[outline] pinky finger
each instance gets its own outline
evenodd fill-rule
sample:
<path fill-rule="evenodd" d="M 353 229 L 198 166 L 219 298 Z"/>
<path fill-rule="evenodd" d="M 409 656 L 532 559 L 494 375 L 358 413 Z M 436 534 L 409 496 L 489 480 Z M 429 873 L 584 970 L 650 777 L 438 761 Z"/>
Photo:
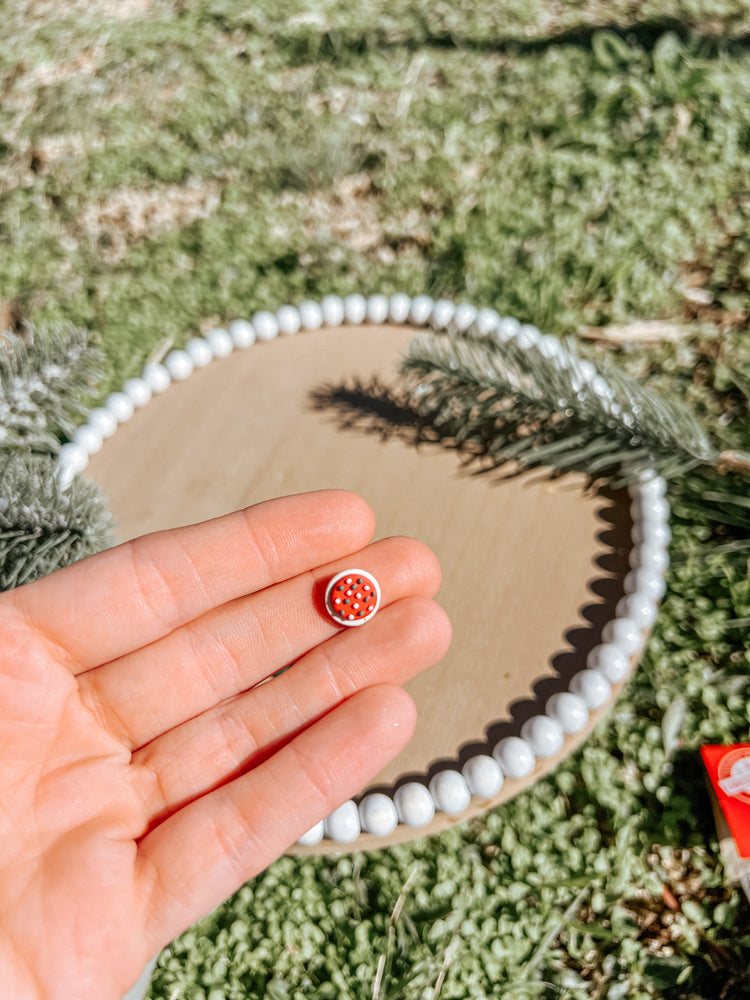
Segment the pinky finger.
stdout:
<path fill-rule="evenodd" d="M 416 711 L 410 696 L 399 687 L 381 684 L 359 692 L 288 743 L 252 771 L 193 802 L 170 817 L 142 840 L 139 849 L 139 876 L 144 899 L 147 934 L 155 949 L 163 947 L 167 942 L 233 893 L 239 886 L 265 868 L 319 820 L 364 787 L 408 742 L 415 727 Z"/>

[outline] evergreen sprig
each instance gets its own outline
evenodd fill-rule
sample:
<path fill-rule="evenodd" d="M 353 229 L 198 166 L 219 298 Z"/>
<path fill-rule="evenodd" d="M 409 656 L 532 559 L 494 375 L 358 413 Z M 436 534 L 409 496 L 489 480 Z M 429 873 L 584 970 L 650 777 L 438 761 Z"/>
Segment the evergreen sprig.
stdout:
<path fill-rule="evenodd" d="M 35 452 L 56 454 L 61 444 L 60 438 L 69 436 L 85 417 L 90 391 L 103 372 L 103 354 L 92 346 L 87 332 L 72 325 L 55 329 L 27 328 L 24 337 L 9 332 L 0 334 L 0 448 L 30 449 Z"/>
<path fill-rule="evenodd" d="M 3 486 L 0 501 L 0 590 L 7 590 L 32 581 L 63 566 L 101 550 L 111 544 L 112 519 L 98 487 L 77 476 L 66 486 L 62 486 L 54 457 L 15 450 L 0 451 L 0 482 Z"/>
<path fill-rule="evenodd" d="M 526 346 L 511 338 L 502 345 L 489 338 L 429 334 L 415 336 L 402 365 L 408 392 L 420 415 L 457 443 L 491 460 L 493 465 L 514 461 L 525 467 L 551 467 L 558 470 L 577 470 L 593 477 L 608 476 L 616 486 L 632 481 L 648 467 L 668 478 L 677 477 L 700 465 L 718 466 L 722 455 L 693 414 L 679 400 L 656 394 L 614 367 L 599 369 L 578 357 L 573 350 L 545 350 L 542 340 Z"/>
<path fill-rule="evenodd" d="M 70 325 L 56 329 L 28 328 L 23 338 L 10 332 L 0 334 L 0 590 L 6 590 L 31 581 L 110 545 L 112 520 L 99 488 L 77 476 L 67 485 L 62 483 L 56 461 L 62 438 L 69 437 L 85 417 L 90 392 L 103 369 L 103 355 L 91 345 L 87 332 Z"/>

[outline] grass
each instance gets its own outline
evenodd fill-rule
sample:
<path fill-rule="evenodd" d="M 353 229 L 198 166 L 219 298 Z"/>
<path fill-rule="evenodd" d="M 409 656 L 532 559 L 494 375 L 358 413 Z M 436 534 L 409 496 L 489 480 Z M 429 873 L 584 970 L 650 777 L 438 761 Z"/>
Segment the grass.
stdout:
<path fill-rule="evenodd" d="M 0 51 L 0 300 L 9 316 L 40 322 L 68 320 L 96 331 L 106 352 L 108 372 L 102 392 L 136 370 L 163 339 L 179 344 L 217 322 L 328 292 L 404 290 L 465 298 L 568 336 L 648 319 L 679 335 L 650 349 L 616 350 L 615 359 L 643 379 L 681 392 L 726 445 L 750 447 L 748 412 L 750 280 L 750 59 L 747 6 L 718 0 L 587 3 L 398 2 L 366 5 L 215 1 L 50 3 L 28 0 L 5 12 Z M 750 996 L 748 904 L 724 880 L 696 751 L 701 743 L 749 739 L 750 645 L 742 623 L 750 617 L 746 510 L 701 499 L 707 485 L 696 477 L 674 488 L 674 541 L 668 593 L 642 666 L 606 724 L 548 779 L 482 820 L 408 846 L 337 859 L 282 859 L 163 952 L 151 986 L 152 1000 L 457 997 L 736 998 Z"/>

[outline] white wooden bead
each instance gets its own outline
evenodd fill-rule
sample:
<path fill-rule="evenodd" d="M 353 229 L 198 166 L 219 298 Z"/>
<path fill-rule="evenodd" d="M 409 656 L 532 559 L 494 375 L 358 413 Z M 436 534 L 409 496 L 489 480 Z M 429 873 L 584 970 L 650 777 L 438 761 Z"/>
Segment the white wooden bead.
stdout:
<path fill-rule="evenodd" d="M 403 293 L 396 293 L 389 299 L 389 318 L 391 322 L 398 324 L 402 324 L 406 322 L 409 316 L 409 312 L 411 307 L 411 298 Z"/>
<path fill-rule="evenodd" d="M 653 570 L 662 573 L 669 567 L 669 554 L 663 546 L 656 544 L 641 544 L 631 549 L 629 556 L 629 560 L 631 568 L 644 568 Z"/>
<path fill-rule="evenodd" d="M 168 388 L 172 381 L 171 376 L 167 368 L 162 364 L 155 362 L 151 362 L 144 367 L 142 377 L 149 386 L 154 394 L 163 392 Z"/>
<path fill-rule="evenodd" d="M 308 331 L 313 331 L 319 329 L 323 323 L 323 313 L 320 304 L 312 300 L 305 300 L 300 304 L 299 309 L 302 328 Z"/>
<path fill-rule="evenodd" d="M 73 443 L 82 449 L 86 454 L 90 456 L 97 453 L 102 448 L 103 438 L 100 432 L 89 424 L 85 424 L 78 428 L 73 435 Z"/>
<path fill-rule="evenodd" d="M 515 318 L 509 317 L 502 317 L 497 327 L 493 333 L 494 340 L 501 346 L 517 336 L 520 331 L 521 325 Z"/>
<path fill-rule="evenodd" d="M 588 708 L 584 700 L 576 694 L 569 691 L 567 692 L 558 692 L 552 695 L 545 706 L 545 713 L 552 719 L 558 722 L 565 733 L 571 734 L 579 732 L 584 728 L 588 721 Z"/>
<path fill-rule="evenodd" d="M 319 843 L 323 839 L 324 833 L 324 822 L 320 821 L 298 839 L 299 845 L 313 846 Z"/>
<path fill-rule="evenodd" d="M 450 300 L 446 299 L 442 299 L 435 302 L 431 319 L 431 324 L 435 329 L 442 330 L 446 329 L 452 321 L 456 311 L 456 305 Z"/>
<path fill-rule="evenodd" d="M 563 346 L 555 336 L 547 334 L 542 336 L 536 346 L 540 353 L 546 358 L 550 360 L 561 360 L 566 352 Z"/>
<path fill-rule="evenodd" d="M 529 324 L 524 324 L 517 332 L 514 339 L 516 345 L 523 350 L 528 350 L 538 346 L 541 340 L 541 334 L 537 328 Z"/>
<path fill-rule="evenodd" d="M 263 310 L 254 314 L 252 318 L 252 324 L 255 330 L 256 340 L 263 341 L 268 341 L 272 340 L 278 335 L 279 331 L 278 322 L 275 316 L 269 311 Z"/>
<path fill-rule="evenodd" d="M 358 808 L 353 800 L 348 800 L 331 813 L 324 821 L 325 834 L 331 839 L 339 843 L 351 843 L 358 837 L 361 831 Z"/>
<path fill-rule="evenodd" d="M 591 710 L 597 709 L 607 704 L 613 694 L 610 682 L 601 671 L 587 668 L 579 672 L 572 677 L 570 684 L 570 691 L 579 696 Z"/>
<path fill-rule="evenodd" d="M 671 540 L 671 531 L 668 523 L 654 520 L 652 521 L 639 519 L 634 522 L 631 534 L 632 540 L 635 545 L 643 544 L 647 546 L 661 547 L 666 548 Z"/>
<path fill-rule="evenodd" d="M 214 358 L 214 354 L 210 344 L 205 338 L 193 338 L 185 345 L 185 350 L 190 357 L 195 368 L 198 369 L 208 366 Z"/>
<path fill-rule="evenodd" d="M 378 836 L 387 836 L 398 826 L 398 815 L 393 800 L 388 796 L 382 793 L 370 793 L 363 798 L 359 805 L 360 824 L 363 831 Z"/>
<path fill-rule="evenodd" d="M 367 312 L 367 301 L 361 294 L 356 293 L 345 296 L 344 303 L 344 314 L 347 322 L 353 324 L 358 325 L 364 322 Z"/>
<path fill-rule="evenodd" d="M 374 294 L 367 299 L 367 320 L 373 323 L 378 324 L 385 323 L 388 318 L 389 310 L 389 300 L 385 295 L 379 294 Z"/>
<path fill-rule="evenodd" d="M 667 486 L 666 481 L 655 473 L 652 473 L 641 480 L 639 494 L 641 499 L 650 500 L 665 498 Z"/>
<path fill-rule="evenodd" d="M 206 333 L 205 338 L 216 358 L 223 358 L 229 356 L 234 349 L 234 342 L 231 336 L 227 330 L 223 328 L 218 327 L 210 330 Z"/>
<path fill-rule="evenodd" d="M 664 575 L 652 569 L 638 568 L 629 571 L 624 579 L 623 584 L 626 593 L 632 594 L 637 593 L 656 601 L 662 598 L 666 590 Z"/>
<path fill-rule="evenodd" d="M 440 811 L 448 815 L 456 815 L 464 811 L 470 803 L 471 795 L 468 785 L 462 774 L 454 770 L 447 770 L 438 773 L 431 779 L 428 786 L 436 807 Z"/>
<path fill-rule="evenodd" d="M 468 759 L 462 768 L 462 773 L 471 794 L 481 798 L 489 798 L 495 795 L 503 785 L 503 775 L 499 764 L 490 756 L 483 754 L 478 754 Z"/>
<path fill-rule="evenodd" d="M 394 794 L 394 801 L 400 821 L 404 824 L 415 827 L 422 827 L 431 821 L 435 813 L 435 803 L 429 791 L 423 784 L 416 782 L 408 782 L 397 789 Z"/>
<path fill-rule="evenodd" d="M 627 677 L 631 668 L 631 663 L 629 658 L 620 647 L 611 643 L 606 642 L 593 648 L 587 656 L 587 667 L 602 673 L 608 681 L 614 684 L 619 683 Z"/>
<path fill-rule="evenodd" d="M 631 498 L 631 509 L 634 513 L 639 512 L 641 508 L 651 504 L 654 499 L 660 501 L 666 498 L 649 498 L 643 495 L 642 496 L 640 483 L 636 481 L 629 484 L 627 488 Z"/>
<path fill-rule="evenodd" d="M 477 311 L 476 307 L 468 303 L 462 303 L 457 306 L 453 319 L 454 328 L 459 332 L 465 332 L 469 330 L 476 320 L 477 316 Z"/>
<path fill-rule="evenodd" d="M 164 364 L 172 379 L 179 381 L 183 381 L 192 375 L 194 368 L 194 364 L 188 353 L 183 350 L 177 349 L 170 352 L 165 359 Z"/>
<path fill-rule="evenodd" d="M 344 304 L 341 298 L 335 295 L 325 295 L 321 301 L 321 307 L 325 324 L 329 326 L 338 326 L 342 324 L 345 317 Z"/>
<path fill-rule="evenodd" d="M 243 349 L 253 345 L 255 341 L 255 330 L 251 322 L 245 319 L 235 319 L 229 326 L 229 332 L 236 349 Z"/>
<path fill-rule="evenodd" d="M 142 378 L 137 377 L 129 379 L 124 383 L 122 391 L 130 398 L 136 408 L 140 408 L 148 404 L 152 397 L 152 390 L 148 383 Z"/>
<path fill-rule="evenodd" d="M 618 618 L 630 618 L 642 629 L 650 628 L 655 622 L 658 610 L 655 602 L 642 594 L 630 594 L 621 598 L 616 607 L 616 614 Z"/>
<path fill-rule="evenodd" d="M 288 304 L 279 308 L 276 315 L 280 333 L 284 335 L 293 335 L 300 331 L 301 325 L 301 318 L 298 308 Z"/>
<path fill-rule="evenodd" d="M 134 410 L 134 406 L 132 400 L 122 392 L 115 392 L 110 395 L 106 401 L 105 407 L 115 418 L 119 424 L 127 421 L 133 416 Z"/>
<path fill-rule="evenodd" d="M 545 715 L 538 715 L 526 720 L 521 729 L 521 737 L 529 742 L 533 749 L 536 756 L 541 758 L 553 756 L 561 750 L 564 742 L 564 735 L 562 727 L 559 722 Z"/>
<path fill-rule="evenodd" d="M 493 756 L 499 765 L 505 777 L 518 779 L 529 775 L 535 767 L 536 759 L 533 748 L 529 742 L 519 737 L 505 737 L 493 748 Z"/>
<path fill-rule="evenodd" d="M 81 473 L 86 467 L 88 463 L 88 455 L 79 445 L 72 443 L 67 443 L 61 447 L 58 456 L 58 461 L 61 472 L 61 477 L 64 484 L 68 485 L 75 475 Z"/>
<path fill-rule="evenodd" d="M 643 499 L 639 497 L 632 502 L 632 512 L 635 520 L 653 523 L 668 524 L 671 513 L 669 503 L 665 498 L 661 498 Z"/>
<path fill-rule="evenodd" d="M 635 503 L 641 500 L 641 486 L 647 476 L 647 473 L 643 473 L 640 478 L 635 481 L 628 484 L 627 489 L 632 501 Z"/>
<path fill-rule="evenodd" d="M 426 295 L 418 295 L 412 300 L 408 318 L 410 323 L 415 326 L 424 326 L 429 323 L 434 307 L 434 302 L 432 298 Z"/>
<path fill-rule="evenodd" d="M 626 656 L 631 656 L 640 650 L 644 639 L 642 630 L 636 622 L 629 618 L 615 618 L 607 622 L 602 630 L 602 639 L 604 643 L 612 644 L 620 648 Z"/>
<path fill-rule="evenodd" d="M 477 314 L 475 325 L 476 335 L 479 337 L 488 337 L 496 328 L 500 320 L 500 316 L 494 309 L 488 308 L 481 308 Z"/>
<path fill-rule="evenodd" d="M 102 406 L 91 411 L 88 417 L 88 425 L 95 428 L 101 435 L 103 439 L 107 439 L 115 433 L 117 426 L 117 421 L 113 414 Z"/>

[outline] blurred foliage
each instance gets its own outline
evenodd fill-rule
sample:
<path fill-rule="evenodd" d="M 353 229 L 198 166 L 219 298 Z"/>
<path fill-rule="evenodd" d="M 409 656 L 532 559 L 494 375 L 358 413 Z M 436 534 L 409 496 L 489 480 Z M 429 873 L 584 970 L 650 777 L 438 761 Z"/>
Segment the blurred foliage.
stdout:
<path fill-rule="evenodd" d="M 137 371 L 159 342 L 179 343 L 216 322 L 330 292 L 399 290 L 462 297 L 563 335 L 658 319 L 671 336 L 650 350 L 590 344 L 591 355 L 616 349 L 618 362 L 640 381 L 676 392 L 732 446 L 749 448 L 750 118 L 750 13 L 740 0 L 429 2 L 376 3 L 167 0 L 21 0 L 4 9 L 0 48 L 0 315 L 87 327 L 100 336 L 108 362 L 101 393 Z M 610 716 L 581 750 L 528 792 L 488 816 L 430 840 L 347 859 L 282 859 L 164 951 L 153 980 L 153 1000 L 315 997 L 457 997 L 734 998 L 749 996 L 750 914 L 737 892 L 725 887 L 696 750 L 702 742 L 747 739 L 750 666 L 747 510 L 725 497 L 740 484 L 693 477 L 673 486 L 673 557 L 668 593 L 643 665 Z"/>

